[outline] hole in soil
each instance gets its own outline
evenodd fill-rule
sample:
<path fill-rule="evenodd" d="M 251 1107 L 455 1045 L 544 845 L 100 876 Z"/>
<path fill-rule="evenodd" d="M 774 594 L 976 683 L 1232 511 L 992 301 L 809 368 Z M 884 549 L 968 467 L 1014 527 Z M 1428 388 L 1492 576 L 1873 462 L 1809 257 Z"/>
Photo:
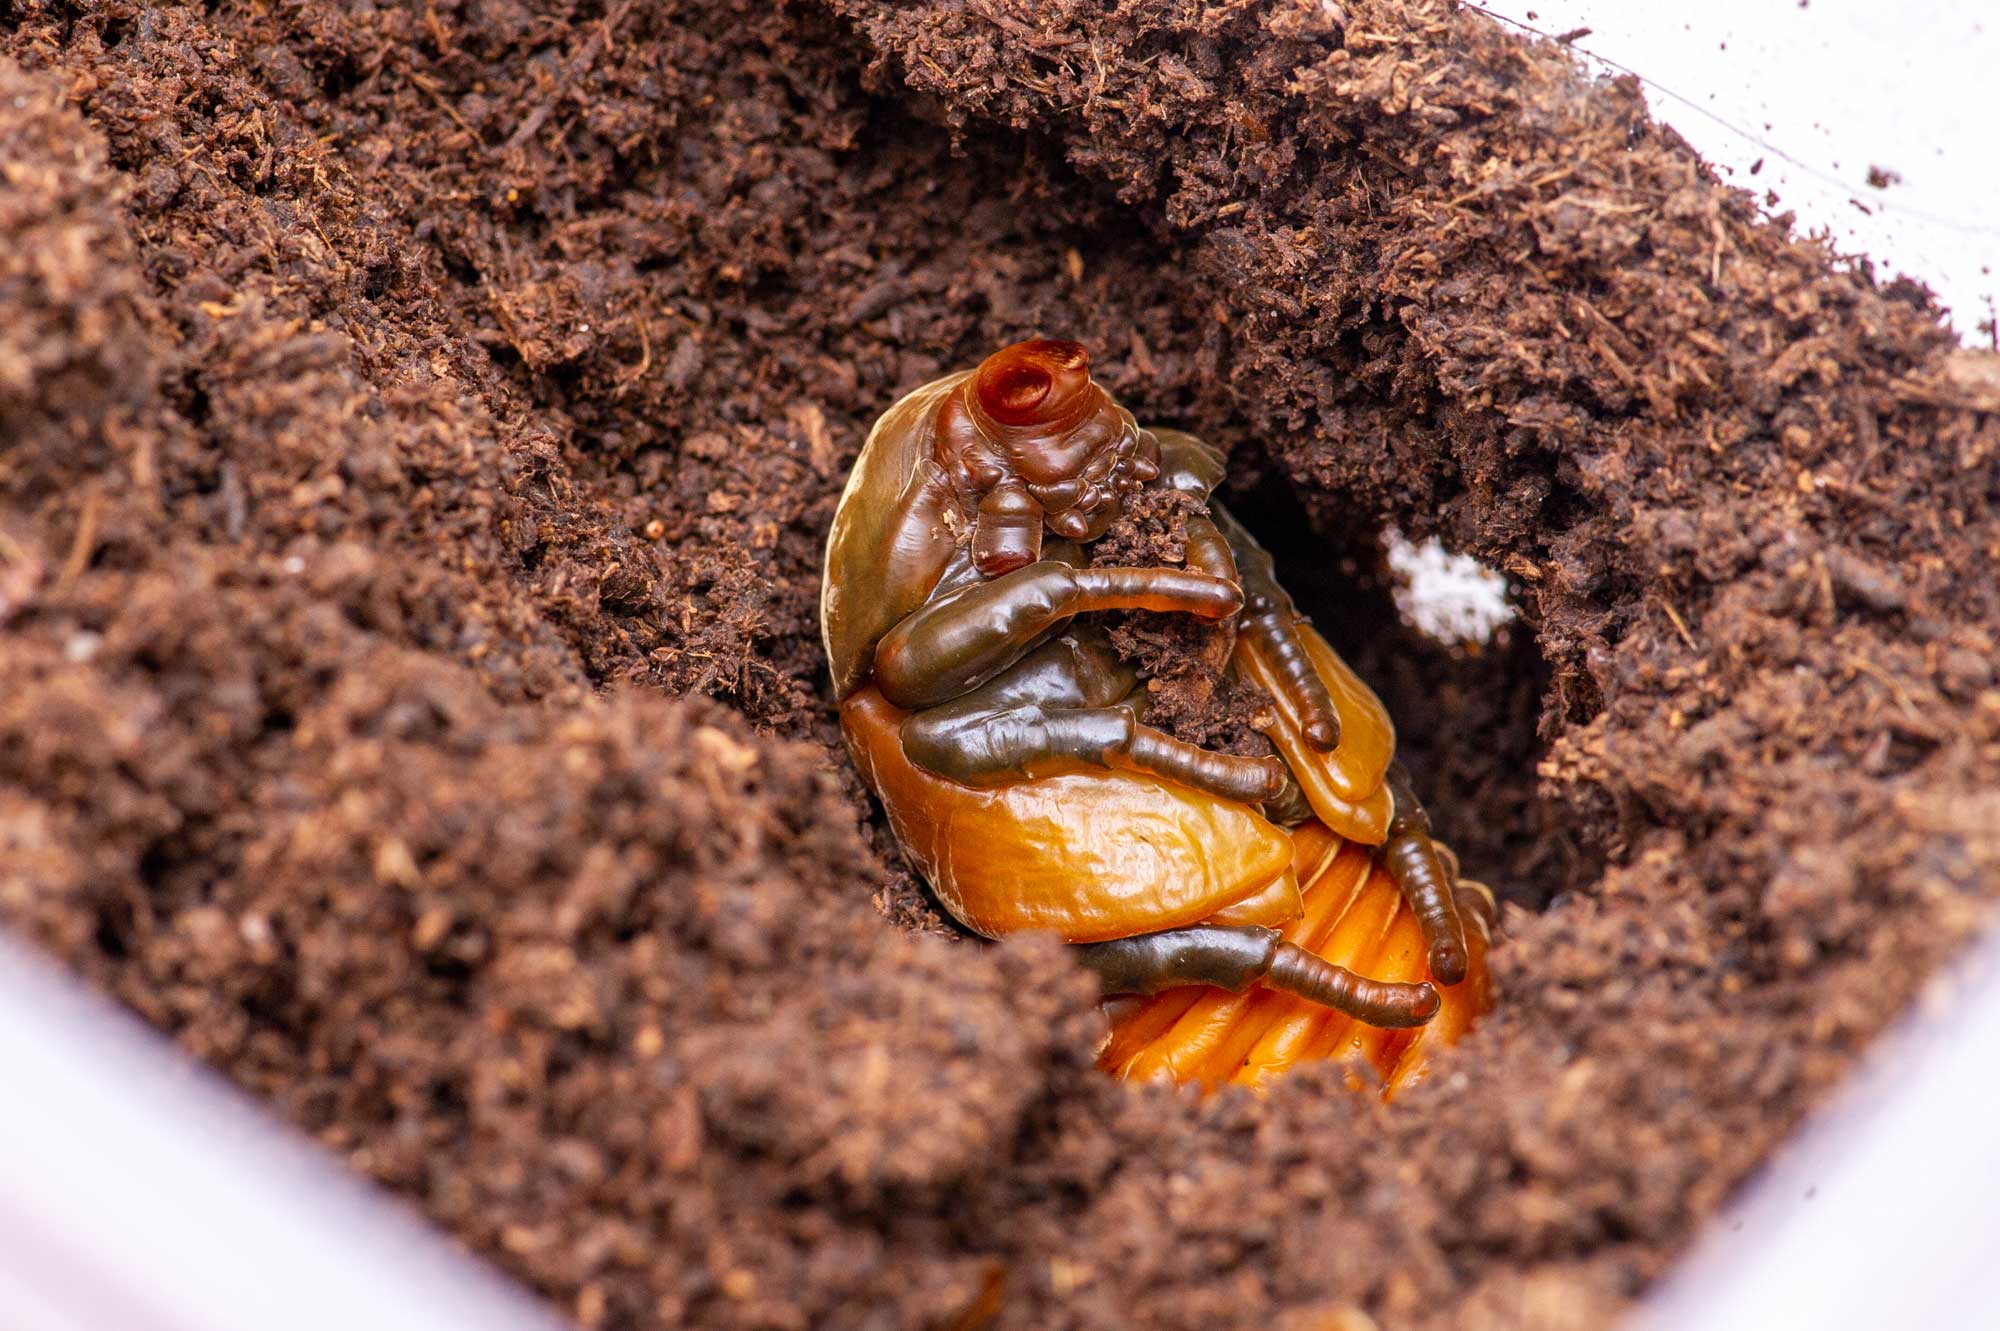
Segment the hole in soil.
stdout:
<path fill-rule="evenodd" d="M 1170 242 L 1133 235 L 1128 204 L 1046 160 L 1034 146 L 999 134 L 952 145 L 936 127 L 886 107 L 828 186 L 885 218 L 941 215 L 961 219 L 951 230 L 887 228 L 869 237 L 865 265 L 836 247 L 770 274 L 739 258 L 704 285 L 676 266 L 642 260 L 623 278 L 663 315 L 642 348 L 637 324 L 596 341 L 554 372 L 534 373 L 507 341 L 486 341 L 495 364 L 535 400 L 573 414 L 576 446 L 564 454 L 565 479 L 604 500 L 599 526 L 561 512 L 563 542 L 534 548 L 523 568 L 553 590 L 588 577 L 601 594 L 568 628 L 598 676 L 651 677 L 672 692 L 703 692 L 711 678 L 704 660 L 773 659 L 819 684 L 825 671 L 817 637 L 785 628 L 741 642 L 726 631 L 735 605 L 779 625 L 816 623 L 823 526 L 793 544 L 784 531 L 811 522 L 800 507 L 846 467 L 810 450 L 855 445 L 898 394 L 1029 334 L 1076 337 L 1091 349 L 1094 373 L 1142 419 L 1224 438 L 1236 431 L 1215 345 L 1188 336 L 1179 260 Z M 1582 858 L 1536 793 L 1537 718 L 1548 675 L 1524 626 L 1500 623 L 1505 599 L 1489 588 L 1479 627 L 1447 644 L 1409 625 L 1397 608 L 1398 581 L 1373 530 L 1328 540 L 1315 533 L 1298 499 L 1273 480 L 1238 503 L 1239 512 L 1277 556 L 1281 577 L 1395 717 L 1403 753 L 1440 835 L 1457 849 L 1467 872 L 1519 903 L 1539 907 L 1582 872 Z M 648 608 L 603 579 L 626 538 L 656 517 L 674 523 L 675 578 L 659 592 L 663 634 L 629 643 L 619 616 Z M 785 398 L 745 390 L 747 364 L 778 355 L 776 311 L 797 320 L 800 311 L 827 310 L 818 329 L 835 375 L 804 359 L 784 376 Z M 780 520 L 771 607 L 718 579 L 710 545 L 758 537 L 760 510 Z M 944 920 L 911 876 L 900 876 L 884 911 L 898 924 Z M 798 437 L 797 467 L 776 451 L 738 450 L 757 430 Z M 447 257 L 446 274 L 464 284 L 487 263 Z M 711 303 L 743 323 L 736 332 L 709 321 Z M 890 837 L 873 800 L 866 813 L 885 851 Z M 1014 181 L 1017 197 L 996 196 L 992 180 Z M 676 344 L 700 350 L 681 371 Z M 790 723 L 794 714 L 772 706 L 767 718 Z"/>

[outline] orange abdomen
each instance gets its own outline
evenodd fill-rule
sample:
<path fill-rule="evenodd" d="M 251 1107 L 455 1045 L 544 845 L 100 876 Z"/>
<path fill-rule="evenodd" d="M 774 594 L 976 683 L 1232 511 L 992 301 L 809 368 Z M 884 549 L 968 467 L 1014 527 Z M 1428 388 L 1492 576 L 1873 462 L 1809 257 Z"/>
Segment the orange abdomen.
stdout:
<path fill-rule="evenodd" d="M 1427 1026 L 1409 1030 L 1384 1030 L 1296 997 L 1259 988 L 1240 995 L 1198 986 L 1172 990 L 1126 1007 L 1099 1056 L 1099 1067 L 1125 1080 L 1197 1083 L 1211 1091 L 1230 1083 L 1260 1088 L 1300 1063 L 1324 1059 L 1358 1059 L 1370 1064 L 1390 1093 L 1413 1084 L 1426 1075 L 1431 1050 L 1453 1042 L 1494 1005 L 1483 932 L 1469 928 L 1470 967 L 1463 983 L 1440 989 L 1442 1008 Z M 1379 980 L 1417 982 L 1426 978 L 1425 946 L 1416 918 L 1368 847 L 1341 840 L 1315 821 L 1295 830 L 1297 875 L 1304 885 L 1302 917 L 1281 929 L 1286 938 L 1333 962 Z"/>
<path fill-rule="evenodd" d="M 1293 839 L 1253 809 L 1152 778 L 1118 772 L 1079 772 L 977 789 L 922 771 L 905 756 L 899 729 L 905 714 L 870 685 L 842 704 L 842 726 L 856 763 L 881 800 L 898 839 L 953 917 L 989 938 L 1029 929 L 1052 929 L 1069 942 L 1093 942 L 1195 924 L 1256 898 L 1256 910 L 1229 913 L 1230 922 L 1278 925 L 1299 914 L 1297 887 L 1290 881 Z"/>

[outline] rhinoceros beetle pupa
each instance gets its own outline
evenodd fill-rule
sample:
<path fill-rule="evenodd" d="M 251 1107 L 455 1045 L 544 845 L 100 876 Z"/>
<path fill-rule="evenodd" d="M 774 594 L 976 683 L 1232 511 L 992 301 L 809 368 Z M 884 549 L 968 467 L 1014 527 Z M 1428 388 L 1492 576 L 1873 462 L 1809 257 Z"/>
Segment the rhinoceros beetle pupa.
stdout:
<path fill-rule="evenodd" d="M 905 395 L 877 422 L 852 470 L 828 539 L 821 608 L 823 634 L 848 748 L 905 850 L 950 916 L 988 938 L 1031 929 L 1057 931 L 1118 1002 L 1101 1063 L 1126 1078 L 1258 1084 L 1303 1060 L 1352 1054 L 1368 1060 L 1392 1088 L 1420 1076 L 1429 1042 L 1454 1038 L 1492 1004 L 1484 958 L 1494 897 L 1458 874 L 1394 758 L 1395 732 L 1382 703 L 1297 612 L 1263 547 L 1212 497 L 1225 472 L 1221 453 L 1187 432 L 1143 428 L 1092 379 L 1082 345 L 1038 338 Z M 1184 614 L 1235 628 L 1227 667 L 1271 696 L 1260 726 L 1275 753 L 1256 757 L 1208 750 L 1148 725 L 1146 684 L 1112 647 L 1101 621 L 1109 611 Z M 1092 566 L 1088 553 L 1136 494 L 1154 486 L 1179 491 L 1199 502 L 1187 523 L 1184 566 Z"/>

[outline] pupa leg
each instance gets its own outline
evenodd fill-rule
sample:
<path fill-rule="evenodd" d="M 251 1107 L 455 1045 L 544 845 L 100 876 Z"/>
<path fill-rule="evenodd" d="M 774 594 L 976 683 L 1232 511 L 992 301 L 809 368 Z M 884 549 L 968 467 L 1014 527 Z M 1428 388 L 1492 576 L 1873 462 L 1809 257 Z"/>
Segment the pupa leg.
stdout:
<path fill-rule="evenodd" d="M 1242 607 L 1242 593 L 1234 585 L 1206 574 L 1171 568 L 1078 568 L 1050 559 L 968 587 L 921 607 L 890 630 L 876 648 L 872 676 L 887 700 L 912 711 L 948 701 L 989 680 L 1019 659 L 1043 635 L 1075 615 L 1101 610 L 1130 609 L 1187 613 L 1210 619 L 1224 619 Z"/>
<path fill-rule="evenodd" d="M 1253 804 L 1278 797 L 1288 779 L 1281 760 L 1219 754 L 1179 740 L 1140 722 L 1137 707 L 1125 702 L 1107 703 L 1129 685 L 1129 675 L 1093 658 L 1072 641 L 1058 640 L 1041 646 L 997 678 L 963 696 L 911 715 L 902 724 L 903 751 L 918 767 L 966 785 L 986 785 L 1093 767 L 1146 772 L 1226 800 Z"/>
<path fill-rule="evenodd" d="M 1097 975 L 1106 993 L 1150 994 L 1185 985 L 1207 985 L 1238 993 L 1257 983 L 1335 1009 L 1376 1027 L 1405 1028 L 1423 1025 L 1437 1012 L 1441 1000 L 1432 985 L 1375 981 L 1357 975 L 1283 939 L 1277 931 L 1259 926 L 1195 926 L 1077 946 L 1075 950 L 1083 965 Z"/>
<path fill-rule="evenodd" d="M 1239 634 L 1255 639 L 1275 669 L 1280 682 L 1298 716 L 1304 737 L 1324 754 L 1338 748 L 1341 730 L 1338 712 L 1297 628 L 1299 616 L 1293 601 L 1276 579 L 1273 560 L 1258 542 L 1219 505 L 1213 505 L 1213 528 L 1233 555 L 1237 581 L 1244 592 L 1244 606 L 1237 622 Z M 1208 522 L 1198 519 L 1189 523 L 1189 550 L 1206 544 L 1206 535 L 1197 535 L 1197 526 L 1210 527 Z"/>
<path fill-rule="evenodd" d="M 1416 915 L 1425 940 L 1431 974 L 1442 984 L 1456 984 L 1464 979 L 1469 962 L 1463 922 L 1454 891 L 1455 874 L 1431 837 L 1428 816 L 1410 788 L 1407 773 L 1399 762 L 1391 765 L 1386 776 L 1394 804 L 1388 835 L 1380 851 L 1383 865 Z"/>

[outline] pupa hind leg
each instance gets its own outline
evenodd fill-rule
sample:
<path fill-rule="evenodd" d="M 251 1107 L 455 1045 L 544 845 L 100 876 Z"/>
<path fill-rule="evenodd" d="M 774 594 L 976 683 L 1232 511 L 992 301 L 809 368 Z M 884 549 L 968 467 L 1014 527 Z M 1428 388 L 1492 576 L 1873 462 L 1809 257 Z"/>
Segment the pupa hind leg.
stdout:
<path fill-rule="evenodd" d="M 1382 864 L 1405 898 L 1419 923 L 1426 946 L 1431 974 L 1442 984 L 1456 984 L 1465 978 L 1468 960 L 1464 921 L 1455 894 L 1455 864 L 1447 864 L 1447 853 L 1432 838 L 1428 816 L 1412 791 L 1406 771 L 1399 762 L 1391 764 L 1386 777 L 1394 805 L 1388 835 L 1380 853 Z"/>
<path fill-rule="evenodd" d="M 1437 1011 L 1441 1000 L 1432 985 L 1372 981 L 1283 939 L 1276 930 L 1254 925 L 1196 925 L 1177 929 L 1076 946 L 1077 959 L 1097 976 L 1107 994 L 1154 994 L 1177 986 L 1208 985 L 1238 994 L 1257 984 L 1329 1007 L 1376 1027 L 1405 1028 L 1424 1025 Z"/>

